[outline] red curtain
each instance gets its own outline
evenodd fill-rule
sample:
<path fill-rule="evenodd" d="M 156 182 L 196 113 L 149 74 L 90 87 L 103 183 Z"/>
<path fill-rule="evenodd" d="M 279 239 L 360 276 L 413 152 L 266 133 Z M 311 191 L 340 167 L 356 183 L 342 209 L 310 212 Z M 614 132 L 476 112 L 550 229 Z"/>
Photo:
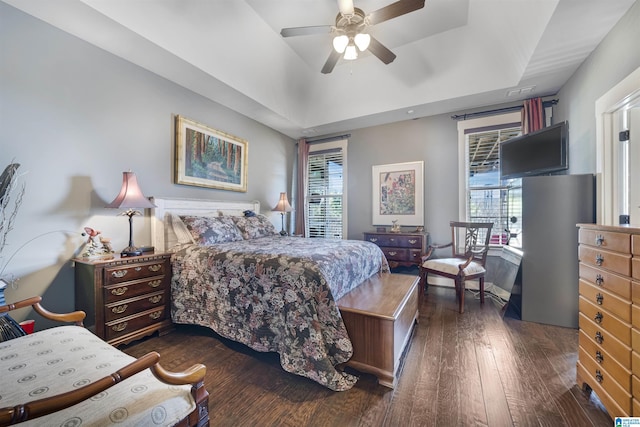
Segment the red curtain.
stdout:
<path fill-rule="evenodd" d="M 294 207 L 295 211 L 295 235 L 305 236 L 305 204 L 306 192 L 307 172 L 309 145 L 305 139 L 299 139 L 297 150 L 298 155 L 297 168 L 297 184 Z"/>
<path fill-rule="evenodd" d="M 524 101 L 522 112 L 522 132 L 525 134 L 536 131 L 544 127 L 544 112 L 541 98 L 532 98 Z"/>

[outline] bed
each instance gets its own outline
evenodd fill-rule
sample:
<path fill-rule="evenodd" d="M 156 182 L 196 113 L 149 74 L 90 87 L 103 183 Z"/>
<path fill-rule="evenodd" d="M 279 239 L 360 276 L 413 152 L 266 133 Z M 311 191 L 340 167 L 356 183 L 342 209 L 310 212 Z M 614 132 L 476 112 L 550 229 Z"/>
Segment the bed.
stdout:
<path fill-rule="evenodd" d="M 103 341 L 82 326 L 85 313 L 80 311 L 66 314 L 51 313 L 40 306 L 41 297 L 34 297 L 14 304 L 0 306 L 0 314 L 16 309 L 30 306 L 43 317 L 56 321 L 75 324 L 59 326 L 0 342 L 0 371 L 2 375 L 0 390 L 0 426 L 17 424 L 28 426 L 77 425 L 113 425 L 208 426 L 208 394 L 204 386 L 205 366 L 198 364 L 183 372 L 177 373 L 168 372 L 159 364 L 160 355 L 153 351 L 138 359 L 131 357 Z"/>
<path fill-rule="evenodd" d="M 283 370 L 309 378 L 332 390 L 339 391 L 350 389 L 358 379 L 339 368 L 353 355 L 353 347 L 336 302 L 371 276 L 390 271 L 385 256 L 377 245 L 364 241 L 310 239 L 279 235 L 266 217 L 261 216 L 258 202 L 226 202 L 201 200 L 154 198 L 152 236 L 155 248 L 172 251 L 172 321 L 179 324 L 194 324 L 209 327 L 221 336 L 244 344 L 259 352 L 278 352 Z M 243 211 L 252 211 L 256 216 L 244 216 Z"/>

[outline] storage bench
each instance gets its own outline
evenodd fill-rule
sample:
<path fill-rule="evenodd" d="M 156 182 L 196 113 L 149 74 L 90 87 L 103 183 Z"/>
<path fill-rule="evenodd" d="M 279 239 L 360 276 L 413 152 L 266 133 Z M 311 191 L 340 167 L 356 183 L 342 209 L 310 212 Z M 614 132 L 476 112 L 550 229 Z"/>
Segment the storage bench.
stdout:
<path fill-rule="evenodd" d="M 419 276 L 385 273 L 373 276 L 341 298 L 337 302 L 354 348 L 353 356 L 346 365 L 363 372 L 374 374 L 381 385 L 394 388 L 397 382 L 397 373 L 403 352 L 410 340 L 414 323 L 418 317 L 418 292 Z"/>

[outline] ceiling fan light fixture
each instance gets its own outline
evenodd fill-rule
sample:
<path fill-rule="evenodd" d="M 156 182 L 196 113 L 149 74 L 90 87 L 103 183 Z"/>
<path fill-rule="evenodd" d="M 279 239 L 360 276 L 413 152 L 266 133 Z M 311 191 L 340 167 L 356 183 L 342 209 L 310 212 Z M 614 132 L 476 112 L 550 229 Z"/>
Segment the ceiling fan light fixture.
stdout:
<path fill-rule="evenodd" d="M 344 57 L 345 60 L 353 60 L 357 59 L 358 55 L 356 47 L 354 44 L 350 43 L 346 48 L 345 50 Z"/>
<path fill-rule="evenodd" d="M 354 39 L 355 44 L 361 52 L 366 50 L 369 46 L 371 38 L 369 34 L 363 33 L 357 33 Z"/>
<path fill-rule="evenodd" d="M 333 46 L 336 52 L 340 53 L 340 54 L 344 53 L 346 48 L 349 43 L 349 39 L 348 36 L 343 34 L 338 36 L 334 37 L 333 42 Z"/>

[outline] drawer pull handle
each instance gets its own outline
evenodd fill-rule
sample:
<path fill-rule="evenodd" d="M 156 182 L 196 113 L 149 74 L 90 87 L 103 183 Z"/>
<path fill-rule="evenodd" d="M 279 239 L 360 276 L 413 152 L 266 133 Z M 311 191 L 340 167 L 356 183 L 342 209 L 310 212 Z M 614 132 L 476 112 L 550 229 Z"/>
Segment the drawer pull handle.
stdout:
<path fill-rule="evenodd" d="M 123 322 L 112 326 L 112 330 L 116 332 L 120 332 L 126 329 L 128 324 L 127 322 Z"/>
<path fill-rule="evenodd" d="M 605 240 L 603 235 L 597 235 L 595 241 L 596 246 L 602 246 Z"/>
<path fill-rule="evenodd" d="M 603 318 L 603 314 L 600 312 L 596 312 L 598 313 L 594 316 L 594 320 L 598 323 L 602 323 Z"/>
<path fill-rule="evenodd" d="M 112 272 L 112 276 L 115 278 L 121 278 L 125 276 L 128 272 L 128 270 L 124 269 L 120 270 L 117 270 Z"/>
<path fill-rule="evenodd" d="M 140 267 L 136 267 L 135 270 L 137 272 L 141 271 L 143 269 Z"/>
<path fill-rule="evenodd" d="M 374 243 L 378 241 L 378 239 L 376 238 L 370 238 L 369 241 Z"/>
<path fill-rule="evenodd" d="M 597 362 L 601 364 L 603 362 L 604 358 L 601 352 L 600 351 L 596 351 L 596 353 L 595 358 Z"/>
<path fill-rule="evenodd" d="M 604 378 L 603 377 L 600 370 L 596 370 L 595 378 L 598 383 L 602 383 Z"/>
<path fill-rule="evenodd" d="M 156 320 L 161 316 L 162 312 L 163 311 L 156 311 L 158 312 L 154 312 L 150 314 L 149 313 L 149 317 L 154 320 Z"/>
<path fill-rule="evenodd" d="M 418 240 L 413 239 L 409 239 L 408 242 L 413 245 L 418 242 L 416 241 Z"/>
<path fill-rule="evenodd" d="M 604 337 L 603 336 L 600 332 L 596 332 L 595 337 L 594 337 L 597 343 L 598 342 L 600 345 L 604 341 Z"/>
<path fill-rule="evenodd" d="M 419 254 L 414 252 L 412 255 L 413 258 L 417 258 L 419 255 Z"/>
<path fill-rule="evenodd" d="M 397 253 L 396 251 L 391 251 L 389 252 L 388 252 L 390 256 L 394 256 L 398 254 Z"/>
<path fill-rule="evenodd" d="M 125 312 L 127 310 L 128 306 L 127 304 L 122 304 L 124 305 L 114 307 L 112 308 L 112 312 L 115 314 L 121 314 Z"/>
<path fill-rule="evenodd" d="M 153 272 L 157 272 L 157 271 L 161 270 L 162 266 L 162 264 L 154 264 L 149 266 L 149 270 Z"/>
<path fill-rule="evenodd" d="M 156 304 L 162 300 L 162 296 L 161 295 L 157 295 L 149 298 L 148 301 L 154 304 Z"/>
<path fill-rule="evenodd" d="M 163 281 L 159 280 L 155 280 L 148 282 L 148 285 L 153 288 L 157 288 L 161 283 Z"/>
<path fill-rule="evenodd" d="M 597 273 L 596 279 L 596 283 L 598 286 L 602 286 L 604 282 L 604 279 L 602 275 L 598 274 Z"/>
<path fill-rule="evenodd" d="M 596 255 L 596 259 L 595 261 L 598 266 L 600 266 L 602 265 L 604 261 L 604 257 L 600 254 L 598 254 Z"/>
<path fill-rule="evenodd" d="M 596 296 L 596 301 L 598 305 L 602 305 L 603 303 L 604 296 L 602 294 L 598 293 Z"/>
<path fill-rule="evenodd" d="M 127 291 L 128 289 L 125 285 L 124 287 L 116 288 L 111 290 L 111 293 L 114 295 L 119 296 L 124 295 Z"/>
<path fill-rule="evenodd" d="M 390 238 L 390 242 L 394 242 L 396 240 L 394 238 Z"/>

